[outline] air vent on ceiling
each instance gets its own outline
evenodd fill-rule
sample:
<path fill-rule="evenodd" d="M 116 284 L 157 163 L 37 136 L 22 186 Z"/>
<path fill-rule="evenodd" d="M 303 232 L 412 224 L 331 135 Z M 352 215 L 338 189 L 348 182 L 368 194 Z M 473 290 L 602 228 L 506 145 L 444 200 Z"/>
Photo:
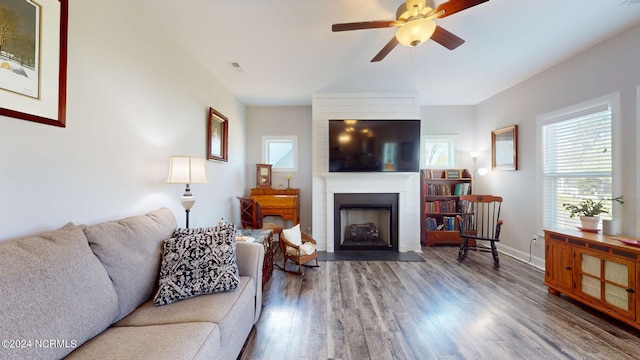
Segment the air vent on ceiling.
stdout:
<path fill-rule="evenodd" d="M 240 62 L 231 62 L 229 63 L 232 69 L 237 72 L 245 72 L 239 63 Z"/>

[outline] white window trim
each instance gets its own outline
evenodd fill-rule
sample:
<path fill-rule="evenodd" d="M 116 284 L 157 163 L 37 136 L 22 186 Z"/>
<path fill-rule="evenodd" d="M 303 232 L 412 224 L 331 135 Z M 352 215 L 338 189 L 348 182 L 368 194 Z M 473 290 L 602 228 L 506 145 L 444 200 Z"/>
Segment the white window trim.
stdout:
<path fill-rule="evenodd" d="M 537 128 L 536 132 L 537 140 L 537 191 L 538 195 L 537 208 L 537 225 L 538 233 L 542 233 L 543 228 L 544 186 L 543 178 L 544 174 L 542 161 L 543 157 L 542 130 L 543 126 L 552 123 L 579 116 L 582 113 L 588 112 L 593 108 L 598 106 L 607 105 L 611 106 L 612 120 L 612 190 L 613 194 L 622 194 L 622 156 L 623 142 L 620 109 L 620 93 L 616 92 L 608 95 L 565 108 L 537 116 Z M 614 202 L 614 218 L 619 219 L 620 215 L 620 211 L 615 208 L 620 205 Z"/>
<path fill-rule="evenodd" d="M 457 150 L 457 146 L 458 134 L 440 134 L 436 135 L 421 135 L 420 168 L 427 167 L 437 169 L 456 168 L 456 163 L 455 154 Z M 450 157 L 450 163 L 446 165 L 432 165 L 426 166 L 426 160 L 425 147 L 427 142 L 433 142 L 436 141 L 446 141 L 451 143 L 452 147 L 450 150 L 449 159 Z"/>
<path fill-rule="evenodd" d="M 636 88 L 636 124 L 640 124 L 640 84 Z M 640 157 L 636 156 L 636 171 L 634 180 L 640 178 Z M 638 208 L 636 204 L 635 221 L 632 220 L 635 225 L 640 223 L 640 211 L 637 210 Z M 636 147 L 640 142 L 640 126 L 636 126 Z M 628 227 L 628 229 L 634 229 L 636 237 L 640 237 L 640 227 L 634 225 L 634 227 Z M 636 200 L 638 197 L 638 191 L 636 186 Z M 637 205 L 637 199 L 636 202 Z"/>
<path fill-rule="evenodd" d="M 294 166 L 290 168 L 276 167 L 272 167 L 272 172 L 293 172 L 298 170 L 298 147 L 297 143 L 298 137 L 294 135 L 288 136 L 262 136 L 262 163 L 267 163 L 268 144 L 271 142 L 284 142 L 282 141 L 292 142 L 293 146 L 293 158 Z"/>

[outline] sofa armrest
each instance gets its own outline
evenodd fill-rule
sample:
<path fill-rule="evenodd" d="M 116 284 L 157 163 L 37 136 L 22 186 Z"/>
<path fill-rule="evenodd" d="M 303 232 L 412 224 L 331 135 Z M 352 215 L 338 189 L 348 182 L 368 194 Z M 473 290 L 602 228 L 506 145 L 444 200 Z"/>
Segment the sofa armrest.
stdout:
<path fill-rule="evenodd" d="M 258 320 L 261 312 L 262 304 L 262 278 L 264 258 L 264 248 L 262 244 L 237 242 L 236 251 L 237 263 L 240 276 L 249 276 L 254 280 L 254 284 L 256 288 L 255 310 L 254 325 Z"/>

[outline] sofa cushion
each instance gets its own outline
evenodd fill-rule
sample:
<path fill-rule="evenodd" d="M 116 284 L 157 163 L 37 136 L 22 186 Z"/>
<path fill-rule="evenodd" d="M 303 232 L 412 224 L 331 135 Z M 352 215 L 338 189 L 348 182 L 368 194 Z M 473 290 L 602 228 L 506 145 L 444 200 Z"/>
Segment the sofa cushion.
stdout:
<path fill-rule="evenodd" d="M 106 331 L 83 345 L 70 354 L 65 360 L 82 359 L 115 359 L 194 360 L 224 359 L 220 356 L 220 348 L 221 344 L 219 327 L 215 324 L 202 322 L 136 327 L 116 327 L 107 329 Z"/>
<path fill-rule="evenodd" d="M 256 284 L 252 278 L 247 276 L 242 276 L 238 287 L 235 291 L 203 295 L 161 306 L 154 306 L 153 300 L 143 304 L 132 313 L 113 326 L 130 326 L 134 327 L 154 325 L 199 322 L 206 322 L 217 323 L 220 327 L 224 359 L 236 359 L 254 323 L 254 314 L 256 290 Z"/>
<path fill-rule="evenodd" d="M 0 339 L 23 339 L 31 342 L 31 346 L 18 349 L 0 349 L 0 358 L 25 359 L 48 358 L 62 358 L 76 347 L 106 329 L 118 316 L 118 298 L 106 271 L 90 249 L 83 231 L 76 225 L 70 223 L 59 229 L 17 239 L 0 242 Z M 35 341 L 57 339 L 56 345 L 44 348 L 36 346 Z"/>
<path fill-rule="evenodd" d="M 225 223 L 214 228 L 190 229 L 186 232 L 174 231 L 175 238 L 169 239 L 164 242 L 159 285 L 158 291 L 154 299 L 155 305 L 165 305 L 180 300 L 204 294 L 228 291 L 237 288 L 239 281 L 239 274 L 236 261 L 235 246 L 235 225 Z"/>
<path fill-rule="evenodd" d="M 173 214 L 168 208 L 162 208 L 149 213 L 114 221 L 88 226 L 82 226 L 92 250 L 100 260 L 106 269 L 118 296 L 119 306 L 118 320 L 125 316 L 152 296 L 156 288 L 162 251 L 162 242 L 172 236 L 173 231 L 177 225 Z"/>
<path fill-rule="evenodd" d="M 264 262 L 264 256 L 265 252 L 263 244 L 254 243 L 238 242 L 236 245 L 236 254 L 238 267 L 240 276 L 248 276 L 254 279 L 255 304 L 258 304 L 254 307 L 255 313 L 254 320 L 254 324 L 258 322 L 261 312 L 262 306 L 262 274 Z"/>

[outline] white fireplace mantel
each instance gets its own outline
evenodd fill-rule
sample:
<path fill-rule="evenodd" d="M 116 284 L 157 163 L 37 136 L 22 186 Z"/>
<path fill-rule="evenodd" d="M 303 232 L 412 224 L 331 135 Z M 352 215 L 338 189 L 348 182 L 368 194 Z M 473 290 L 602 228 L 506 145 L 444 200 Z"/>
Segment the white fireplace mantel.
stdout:
<path fill-rule="evenodd" d="M 326 185 L 326 191 L 333 193 L 397 193 L 410 191 L 413 192 L 413 190 L 408 182 L 413 180 L 415 173 L 328 173 L 323 175 Z"/>
<path fill-rule="evenodd" d="M 416 178 L 420 177 L 415 173 L 327 173 L 322 176 L 325 182 L 326 210 L 326 252 L 334 252 L 334 225 L 333 221 L 334 205 L 334 195 L 338 193 L 398 193 L 398 251 L 420 251 L 419 217 L 416 223 L 416 215 L 415 201 L 416 193 Z"/>
<path fill-rule="evenodd" d="M 351 179 L 361 181 L 369 179 L 373 176 L 377 178 L 384 178 L 388 180 L 398 179 L 400 180 L 404 180 L 408 179 L 414 175 L 414 173 L 406 172 L 328 172 L 321 175 L 324 179 L 328 180 L 332 180 L 336 179 L 338 180 Z"/>

